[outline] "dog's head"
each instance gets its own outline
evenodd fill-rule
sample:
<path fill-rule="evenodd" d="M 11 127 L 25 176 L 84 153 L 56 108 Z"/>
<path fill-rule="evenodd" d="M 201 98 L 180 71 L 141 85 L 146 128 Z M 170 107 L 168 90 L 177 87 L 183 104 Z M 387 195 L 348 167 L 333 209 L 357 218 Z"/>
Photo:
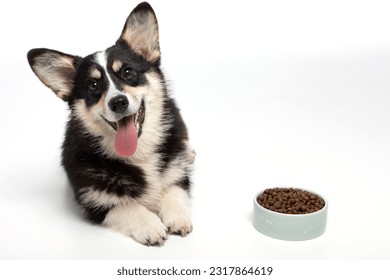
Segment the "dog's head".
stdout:
<path fill-rule="evenodd" d="M 28 52 L 28 61 L 33 71 L 44 84 L 54 91 L 57 96 L 68 102 L 73 114 L 79 117 L 86 129 L 97 136 L 104 136 L 113 139 L 117 155 L 124 157 L 133 155 L 137 147 L 137 142 L 140 135 L 145 116 L 145 101 L 148 95 L 161 81 L 162 75 L 159 69 L 160 60 L 159 37 L 157 20 L 153 10 L 148 3 L 140 3 L 131 13 L 128 17 L 120 37 L 115 45 L 102 52 L 97 52 L 83 58 L 48 49 L 34 49 Z"/>

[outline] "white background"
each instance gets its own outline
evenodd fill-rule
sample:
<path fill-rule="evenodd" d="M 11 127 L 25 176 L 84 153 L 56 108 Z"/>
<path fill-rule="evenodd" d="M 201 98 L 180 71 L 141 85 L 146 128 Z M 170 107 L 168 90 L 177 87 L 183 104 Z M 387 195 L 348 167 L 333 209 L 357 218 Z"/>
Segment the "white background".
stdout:
<path fill-rule="evenodd" d="M 1 125 L 0 168 L 0 259 L 307 259 L 390 259 L 390 125 L 390 6 L 384 1 L 248 1 L 150 1 L 159 19 L 163 67 L 170 82 L 170 87 L 182 110 L 197 154 L 193 193 L 193 233 L 184 238 L 172 235 L 162 248 L 145 247 L 127 238 L 102 227 L 89 225 L 78 215 L 66 177 L 60 165 L 60 149 L 68 112 L 65 104 L 39 82 L 30 69 L 25 55 L 30 48 L 45 47 L 83 56 L 111 46 L 119 36 L 127 16 L 138 2 L 129 0 L 111 1 L 25 1 L 1 1 L 0 8 L 1 47 L 0 56 L 0 119 Z M 280 241 L 260 234 L 252 226 L 252 199 L 262 189 L 277 186 L 290 186 L 310 189 L 325 196 L 329 202 L 328 225 L 325 234 L 314 240 L 299 242 Z"/>

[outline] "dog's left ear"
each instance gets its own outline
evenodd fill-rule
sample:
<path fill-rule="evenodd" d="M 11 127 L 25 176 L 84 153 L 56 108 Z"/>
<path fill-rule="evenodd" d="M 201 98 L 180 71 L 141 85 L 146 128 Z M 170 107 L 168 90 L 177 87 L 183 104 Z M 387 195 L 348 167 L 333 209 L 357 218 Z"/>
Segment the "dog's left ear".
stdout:
<path fill-rule="evenodd" d="M 136 7 L 131 13 L 128 17 L 121 35 L 120 39 L 124 40 L 127 45 L 137 53 L 150 62 L 155 62 L 160 59 L 159 36 L 158 26 L 157 19 L 153 10 L 151 6 L 147 3 L 143 2 Z"/>

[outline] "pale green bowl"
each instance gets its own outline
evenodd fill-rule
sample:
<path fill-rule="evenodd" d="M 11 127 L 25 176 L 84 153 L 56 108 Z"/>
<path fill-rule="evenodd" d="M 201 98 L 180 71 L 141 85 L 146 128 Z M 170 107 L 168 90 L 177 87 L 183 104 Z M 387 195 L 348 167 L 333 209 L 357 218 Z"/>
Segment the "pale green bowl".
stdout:
<path fill-rule="evenodd" d="M 321 210 L 307 214 L 285 214 L 272 211 L 261 206 L 257 201 L 257 197 L 263 193 L 262 191 L 254 197 L 254 212 L 253 223 L 255 228 L 261 233 L 270 237 L 283 240 L 298 241 L 313 239 L 321 235 L 325 232 L 327 220 L 328 204 L 327 200 L 322 195 L 309 191 L 310 192 L 319 196 L 325 201 L 325 205 Z"/>

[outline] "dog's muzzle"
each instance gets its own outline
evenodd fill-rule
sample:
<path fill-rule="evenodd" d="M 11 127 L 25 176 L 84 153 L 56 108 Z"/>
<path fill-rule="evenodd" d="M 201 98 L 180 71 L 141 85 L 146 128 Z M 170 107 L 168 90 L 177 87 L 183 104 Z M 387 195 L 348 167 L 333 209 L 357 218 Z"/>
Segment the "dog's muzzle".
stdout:
<path fill-rule="evenodd" d="M 133 121 L 137 129 L 138 133 L 138 137 L 140 137 L 142 132 L 142 126 L 145 119 L 145 104 L 143 99 L 140 106 L 140 107 L 136 114 L 130 115 L 131 116 L 126 116 L 118 121 L 116 122 L 112 122 L 108 120 L 102 115 L 101 116 L 104 120 L 107 123 L 115 130 L 117 130 L 118 124 L 119 122 L 128 121 Z M 117 96 L 110 101 L 108 105 L 111 110 L 116 113 L 123 113 L 127 108 L 129 104 L 127 98 L 124 96 Z"/>
<path fill-rule="evenodd" d="M 102 115 L 101 116 L 105 121 L 108 124 L 116 131 L 115 141 L 114 142 L 115 150 L 118 156 L 123 157 L 128 157 L 132 156 L 135 152 L 137 148 L 138 139 L 142 133 L 142 128 L 145 118 L 145 104 L 143 100 L 138 110 L 135 114 L 126 116 L 126 115 L 117 121 L 116 122 L 112 122 L 108 120 Z M 124 96 L 117 96 L 109 101 L 108 105 L 110 109 L 117 114 L 125 114 L 128 108 L 129 104 L 128 99 Z"/>

